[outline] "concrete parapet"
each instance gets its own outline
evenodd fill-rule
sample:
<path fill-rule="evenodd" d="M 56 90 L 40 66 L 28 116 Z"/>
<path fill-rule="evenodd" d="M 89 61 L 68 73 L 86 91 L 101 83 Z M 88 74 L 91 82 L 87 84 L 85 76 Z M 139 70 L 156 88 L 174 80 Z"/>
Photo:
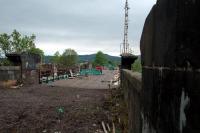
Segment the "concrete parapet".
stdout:
<path fill-rule="evenodd" d="M 139 133 L 141 129 L 141 114 L 140 116 L 141 108 L 141 100 L 142 84 L 142 80 L 141 73 L 135 72 L 129 71 L 131 70 L 123 69 L 121 73 L 122 86 L 121 86 L 124 92 L 124 95 L 125 101 L 127 104 L 128 109 L 128 113 L 129 133 Z"/>

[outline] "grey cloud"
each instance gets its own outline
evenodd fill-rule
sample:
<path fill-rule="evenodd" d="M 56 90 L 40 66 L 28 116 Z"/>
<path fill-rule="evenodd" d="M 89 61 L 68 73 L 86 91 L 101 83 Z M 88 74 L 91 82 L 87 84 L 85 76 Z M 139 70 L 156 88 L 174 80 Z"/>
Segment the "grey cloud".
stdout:
<path fill-rule="evenodd" d="M 30 34 L 34 33 L 37 37 L 37 42 L 65 42 L 71 40 L 81 41 L 84 40 L 93 40 L 87 43 L 97 42 L 101 42 L 105 40 L 114 41 L 119 40 L 118 44 L 116 44 L 115 49 L 119 48 L 120 43 L 123 38 L 124 8 L 124 1 L 120 0 L 0 0 L 0 33 L 5 32 L 12 32 L 13 29 L 16 29 L 25 34 Z M 130 26 L 129 33 L 130 40 L 134 40 L 139 43 L 140 36 L 145 18 L 147 14 L 156 0 L 130 0 Z"/>

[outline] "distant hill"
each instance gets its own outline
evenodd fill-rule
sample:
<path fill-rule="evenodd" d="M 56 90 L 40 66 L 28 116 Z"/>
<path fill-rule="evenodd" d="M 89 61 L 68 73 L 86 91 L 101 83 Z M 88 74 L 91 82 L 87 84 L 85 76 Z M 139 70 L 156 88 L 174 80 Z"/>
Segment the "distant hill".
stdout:
<path fill-rule="evenodd" d="M 92 54 L 88 55 L 79 55 L 79 60 L 82 61 L 94 61 L 96 54 Z"/>
<path fill-rule="evenodd" d="M 96 56 L 96 54 L 92 54 L 90 55 L 79 55 L 79 60 L 82 61 L 94 61 Z M 105 54 L 106 58 L 109 60 L 116 61 L 116 62 L 120 61 L 121 57 L 108 55 L 109 54 Z"/>
<path fill-rule="evenodd" d="M 96 54 L 92 54 L 88 55 L 79 55 L 79 60 L 82 61 L 94 61 Z M 121 57 L 108 55 L 109 54 L 105 54 L 105 55 L 109 61 L 110 60 L 111 60 L 115 62 L 120 62 Z M 45 56 L 44 61 L 46 63 L 51 63 L 51 58 L 54 56 Z"/>
<path fill-rule="evenodd" d="M 121 62 L 121 57 L 119 56 L 115 56 L 107 55 L 106 53 L 106 55 L 108 59 L 109 60 L 119 62 Z"/>

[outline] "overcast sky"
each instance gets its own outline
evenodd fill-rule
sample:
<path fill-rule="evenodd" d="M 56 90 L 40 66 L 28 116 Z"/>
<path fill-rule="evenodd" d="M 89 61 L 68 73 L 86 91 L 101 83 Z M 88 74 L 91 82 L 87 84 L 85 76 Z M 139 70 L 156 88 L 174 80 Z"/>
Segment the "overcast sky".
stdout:
<path fill-rule="evenodd" d="M 122 43 L 123 38 L 124 8 L 125 0 L 0 0 L 0 33 L 11 33 L 15 29 L 25 35 L 25 34 L 29 35 L 34 34 L 36 35 L 36 46 L 40 48 L 44 51 L 46 55 L 53 55 L 56 51 L 60 51 L 62 53 L 64 49 L 71 48 L 75 49 L 79 54 L 88 54 L 95 53 L 100 50 L 106 53 L 119 56 L 120 52 L 120 43 Z M 156 0 L 129 0 L 130 11 L 129 18 L 129 41 L 131 46 L 136 54 L 140 54 L 139 47 L 139 43 L 142 30 L 145 19 L 153 5 L 155 4 Z"/>

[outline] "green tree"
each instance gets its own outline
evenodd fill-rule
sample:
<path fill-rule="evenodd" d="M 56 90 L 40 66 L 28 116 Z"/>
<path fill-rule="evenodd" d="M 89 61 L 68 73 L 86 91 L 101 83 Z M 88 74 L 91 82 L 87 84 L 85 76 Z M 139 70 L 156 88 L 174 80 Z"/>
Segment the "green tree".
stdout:
<path fill-rule="evenodd" d="M 14 30 L 11 35 L 12 39 L 11 43 L 13 47 L 13 52 L 19 53 L 26 52 L 33 48 L 35 48 L 35 46 L 34 42 L 36 38 L 35 35 L 31 35 L 30 37 L 28 36 L 22 36 L 18 31 Z"/>
<path fill-rule="evenodd" d="M 114 61 L 110 60 L 109 59 L 108 64 L 113 66 L 116 67 L 117 65 L 118 64 Z"/>
<path fill-rule="evenodd" d="M 28 49 L 28 53 L 37 54 L 41 56 L 42 57 L 44 57 L 44 53 L 43 50 L 42 50 L 38 48 L 33 47 L 33 49 L 32 47 L 29 51 Z"/>
<path fill-rule="evenodd" d="M 60 64 L 61 64 L 65 66 L 71 67 L 72 66 L 76 65 L 78 62 L 78 55 L 76 51 L 72 49 L 66 49 L 63 53 L 60 58 L 60 62 L 59 60 Z"/>
<path fill-rule="evenodd" d="M 38 48 L 34 47 L 27 51 L 27 52 L 32 54 L 36 54 L 40 55 L 42 63 L 44 59 L 44 54 L 43 50 L 42 50 Z"/>
<path fill-rule="evenodd" d="M 132 64 L 132 71 L 139 72 L 141 73 L 142 71 L 141 61 L 142 60 L 138 59 Z"/>
<path fill-rule="evenodd" d="M 60 60 L 61 56 L 59 52 L 60 51 L 56 51 L 56 53 L 54 53 L 54 55 L 51 60 L 51 62 L 56 64 L 60 64 Z"/>
<path fill-rule="evenodd" d="M 35 48 L 35 44 L 34 42 L 36 38 L 35 35 L 27 36 L 22 36 L 18 31 L 14 30 L 11 35 L 5 34 L 7 33 L 0 34 L 0 48 L 2 52 L 3 50 L 3 54 L 12 53 L 18 53 L 27 52 L 34 48 Z"/>
<path fill-rule="evenodd" d="M 2 54 L 6 54 L 12 51 L 12 47 L 10 41 L 10 36 L 8 34 L 4 33 L 5 34 L 0 34 L 0 49 L 2 50 L 0 50 Z"/>
<path fill-rule="evenodd" d="M 5 56 L 5 54 L 12 53 L 20 53 L 24 52 L 37 54 L 41 56 L 42 59 L 44 56 L 44 52 L 40 49 L 35 47 L 35 43 L 34 42 L 36 38 L 35 35 L 27 36 L 23 36 L 16 30 L 14 30 L 11 35 L 5 34 L 7 33 L 0 34 L 0 57 L 3 56 Z M 10 62 L 6 60 L 3 61 L 5 62 L 1 62 L 1 64 L 6 65 L 10 64 Z"/>
<path fill-rule="evenodd" d="M 103 66 L 107 64 L 108 62 L 108 61 L 104 53 L 100 51 L 98 51 L 95 58 L 94 63 L 94 65 L 98 65 Z"/>

